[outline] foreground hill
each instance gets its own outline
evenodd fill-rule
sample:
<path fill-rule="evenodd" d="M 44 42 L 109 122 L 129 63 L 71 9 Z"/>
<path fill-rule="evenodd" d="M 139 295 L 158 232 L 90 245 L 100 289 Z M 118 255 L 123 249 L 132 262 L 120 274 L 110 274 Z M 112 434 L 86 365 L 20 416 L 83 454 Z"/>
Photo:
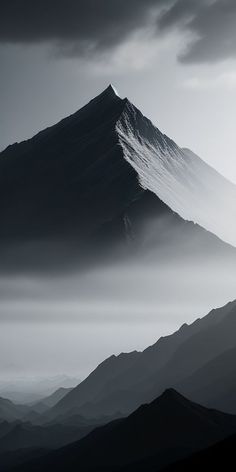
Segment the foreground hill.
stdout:
<path fill-rule="evenodd" d="M 235 435 L 222 441 L 214 445 L 213 446 L 195 454 L 188 458 L 182 461 L 180 461 L 163 470 L 163 472 L 197 472 L 200 470 L 232 470 L 233 465 L 235 458 L 236 437 Z"/>
<path fill-rule="evenodd" d="M 156 457 L 156 470 L 160 470 L 162 466 L 189 455 L 195 451 L 205 448 L 226 437 L 236 430 L 236 417 L 207 409 L 189 401 L 174 390 L 167 390 L 163 395 L 149 404 L 143 405 L 125 419 L 117 420 L 95 430 L 83 439 L 33 462 L 21 466 L 16 470 L 23 471 L 53 470 L 72 471 L 77 469 L 81 471 L 97 471 L 101 470 L 114 471 L 127 465 L 129 467 L 134 463 Z"/>

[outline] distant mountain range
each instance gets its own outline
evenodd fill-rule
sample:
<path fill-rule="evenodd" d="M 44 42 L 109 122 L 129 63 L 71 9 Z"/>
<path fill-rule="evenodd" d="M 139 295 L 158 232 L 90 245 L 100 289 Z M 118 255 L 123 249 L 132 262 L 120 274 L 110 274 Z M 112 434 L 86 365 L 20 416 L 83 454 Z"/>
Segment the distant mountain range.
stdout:
<path fill-rule="evenodd" d="M 166 465 L 207 447 L 229 436 L 236 431 L 236 417 L 207 409 L 189 401 L 174 390 L 167 390 L 160 397 L 149 404 L 142 405 L 136 411 L 126 418 L 115 421 L 96 429 L 79 441 L 56 451 L 45 455 L 41 458 L 26 463 L 15 469 L 19 471 L 34 471 L 49 470 L 70 471 L 77 470 L 89 472 L 95 471 L 146 470 L 144 471 L 159 470 Z"/>
<path fill-rule="evenodd" d="M 47 401 L 46 398 L 53 394 L 54 396 L 56 390 L 64 388 L 71 388 L 79 384 L 79 379 L 77 378 L 64 375 L 55 375 L 57 376 L 43 378 L 37 377 L 19 377 L 7 379 L 1 378 L 0 381 L 0 397 L 6 398 L 17 404 L 35 404 L 40 401 L 44 400 Z"/>
<path fill-rule="evenodd" d="M 103 362 L 83 381 L 75 388 L 57 390 L 50 396 L 37 403 L 29 405 L 17 405 L 6 399 L 0 399 L 0 419 L 8 421 L 13 421 L 19 419 L 32 422 L 36 424 L 55 423 L 76 425 L 80 424 L 85 425 L 109 421 L 113 418 L 127 415 L 144 402 L 151 401 L 159 395 L 167 388 L 174 388 L 193 400 L 206 406 L 222 410 L 229 413 L 236 414 L 236 388 L 235 365 L 236 341 L 236 300 L 221 308 L 212 310 L 207 316 L 189 325 L 185 324 L 176 332 L 172 335 L 160 338 L 155 344 L 140 352 L 123 353 L 117 356 L 111 356 Z"/>
<path fill-rule="evenodd" d="M 15 405 L 8 400 L 0 399 L 0 471 L 23 471 L 52 470 L 72 471 L 79 467 L 80 472 L 130 472 L 134 471 L 157 472 L 172 464 L 169 470 L 197 470 L 197 464 L 216 464 L 218 455 L 222 464 L 227 460 L 225 454 L 232 449 L 235 439 L 223 440 L 236 433 L 236 416 L 228 413 L 236 413 L 235 366 L 236 340 L 236 300 L 221 308 L 212 310 L 207 316 L 189 325 L 185 324 L 174 334 L 161 338 L 152 346 L 141 352 L 136 351 L 108 358 L 75 388 L 58 390 L 40 405 L 24 406 Z"/>

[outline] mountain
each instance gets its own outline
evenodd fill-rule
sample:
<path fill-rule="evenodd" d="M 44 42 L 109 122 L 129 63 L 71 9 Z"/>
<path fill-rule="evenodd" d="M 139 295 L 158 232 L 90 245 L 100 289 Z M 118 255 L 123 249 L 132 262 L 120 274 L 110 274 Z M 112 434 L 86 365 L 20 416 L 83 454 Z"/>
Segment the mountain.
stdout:
<path fill-rule="evenodd" d="M 99 417 L 105 415 L 127 414 L 135 409 L 142 403 L 153 399 L 168 387 L 174 387 L 191 398 L 196 399 L 211 406 L 211 401 L 219 395 L 217 407 L 224 409 L 226 403 L 220 403 L 219 396 L 225 393 L 221 383 L 221 373 L 228 390 L 228 395 L 232 394 L 231 405 L 227 411 L 233 412 L 236 404 L 233 394 L 235 384 L 233 372 L 234 368 L 233 354 L 236 347 L 236 300 L 221 308 L 212 310 L 207 316 L 189 325 L 185 324 L 176 332 L 172 335 L 160 338 L 154 345 L 141 352 L 136 352 L 112 356 L 99 365 L 84 381 L 70 392 L 47 413 L 50 418 L 55 418 L 59 415 L 71 415 L 72 411 L 87 417 Z M 221 358 L 228 357 L 227 352 L 232 353 L 230 363 L 222 363 L 219 371 L 214 368 Z"/>
<path fill-rule="evenodd" d="M 3 398 L 0 398 L 0 421 L 5 421 L 3 420 L 9 421 L 13 421 L 21 418 L 29 412 L 30 410 L 27 406 L 21 405 L 16 405 L 11 401 L 7 399 Z"/>
<path fill-rule="evenodd" d="M 13 451 L 23 449 L 26 451 L 26 449 L 53 449 L 61 447 L 77 440 L 88 434 L 96 426 L 84 426 L 80 427 L 71 425 L 61 425 L 57 424 L 44 426 L 32 425 L 30 422 L 17 421 L 9 423 L 5 422 L 0 423 L 0 455 L 9 451 Z"/>
<path fill-rule="evenodd" d="M 74 377 L 70 377 L 65 375 L 57 375 L 55 376 L 46 378 L 36 377 L 19 377 L 8 379 L 0 379 L 0 394 L 1 396 L 10 400 L 15 403 L 31 405 L 36 403 L 36 402 L 40 401 L 54 393 L 57 390 L 61 388 L 71 388 L 79 384 L 79 379 Z"/>
<path fill-rule="evenodd" d="M 26 461 L 26 451 L 23 449 L 18 450 L 14 451 L 14 455 L 11 451 L 7 451 L 4 453 L 0 454 L 0 472 L 5 472 L 11 468 L 15 468 L 15 467 L 25 463 Z M 28 450 L 27 451 L 27 461 L 31 461 L 40 457 L 41 457 L 49 452 L 48 450 L 36 449 L 30 449 Z"/>
<path fill-rule="evenodd" d="M 45 469 L 70 471 L 78 469 L 82 471 L 114 471 L 125 466 L 131 467 L 135 463 L 149 459 L 156 455 L 156 470 L 179 459 L 187 456 L 194 452 L 207 447 L 223 439 L 233 433 L 236 429 L 236 417 L 207 409 L 189 401 L 175 391 L 170 389 L 165 392 L 151 403 L 143 405 L 128 417 L 108 424 L 93 431 L 80 441 L 58 450 L 42 458 L 19 467 L 15 470 L 34 471 Z"/>
<path fill-rule="evenodd" d="M 205 364 L 179 385 L 180 390 L 195 400 L 208 406 L 234 414 L 236 414 L 236 372 L 235 367 L 236 351 L 236 347 L 225 351 L 221 354 Z"/>
<path fill-rule="evenodd" d="M 229 349 L 236 348 L 236 301 L 228 304 L 224 307 L 213 312 L 214 322 L 212 326 L 208 326 L 186 340 L 178 349 L 165 366 L 165 371 L 159 372 L 159 377 L 156 383 L 159 389 L 161 385 L 165 385 L 169 383 L 173 385 L 180 384 L 188 377 L 208 363 L 212 361 Z"/>
<path fill-rule="evenodd" d="M 59 401 L 67 394 L 72 390 L 72 386 L 71 388 L 67 388 L 61 387 L 58 389 L 49 396 L 43 399 L 42 401 L 45 406 L 50 407 L 54 406 L 58 401 Z"/>
<path fill-rule="evenodd" d="M 230 470 L 234 462 L 235 454 L 236 440 L 236 436 L 234 435 L 204 450 L 199 452 L 184 460 L 178 462 L 164 469 L 163 468 L 163 472 L 187 472 L 191 470 L 191 472 L 197 472 L 200 470 Z"/>
<path fill-rule="evenodd" d="M 117 357 L 113 355 L 100 364 L 89 376 L 60 401 L 48 413 L 49 418 L 54 415 L 61 415 L 65 413 L 72 414 L 78 413 L 78 407 L 82 404 L 92 401 L 99 391 L 106 391 L 108 381 L 112 383 L 125 371 L 133 366 L 142 353 L 135 351 L 127 354 L 122 354 Z"/>
<path fill-rule="evenodd" d="M 138 244 L 158 245 L 167 241 L 174 246 L 182 241 L 182 252 L 189 243 L 192 250 L 201 251 L 203 245 L 211 251 L 230 252 L 228 247 L 193 224 L 183 224 L 183 220 L 191 220 L 228 242 L 236 245 L 235 219 L 236 187 L 195 156 L 179 147 L 170 139 L 159 131 L 127 98 L 121 99 L 110 85 L 106 90 L 74 114 L 26 141 L 9 146 L 0 155 L 0 212 L 2 224 L 0 229 L 1 267 L 6 270 L 14 270 L 27 266 L 31 267 L 66 264 L 94 260 L 95 252 L 99 258 L 99 244 L 106 248 L 112 243 L 114 257 L 114 243 L 129 242 L 137 236 Z M 153 237 L 153 225 L 157 226 L 156 241 Z M 182 239 L 182 233 L 187 233 L 187 244 Z M 224 208 L 230 208 L 229 215 Z M 198 249 L 198 236 L 200 241 Z"/>
<path fill-rule="evenodd" d="M 50 395 L 44 398 L 38 402 L 32 405 L 32 409 L 37 413 L 42 413 L 46 411 L 49 408 L 53 407 L 57 403 L 67 394 L 73 389 L 71 388 L 67 388 L 61 387 L 58 389 Z"/>

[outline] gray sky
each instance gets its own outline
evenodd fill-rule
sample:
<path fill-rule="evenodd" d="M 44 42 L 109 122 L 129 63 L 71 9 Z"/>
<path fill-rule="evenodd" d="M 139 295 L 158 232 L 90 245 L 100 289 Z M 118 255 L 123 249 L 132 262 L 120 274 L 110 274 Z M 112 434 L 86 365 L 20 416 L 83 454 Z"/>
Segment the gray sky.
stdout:
<path fill-rule="evenodd" d="M 236 0 L 42 0 L 36 3 L 31 0 L 9 0 L 0 3 L 0 150 L 4 149 L 8 144 L 25 139 L 78 109 L 110 83 L 114 84 L 122 97 L 126 96 L 163 131 L 181 146 L 188 147 L 230 179 L 236 183 L 235 138 L 236 82 Z M 188 289 L 189 300 L 186 296 L 186 289 L 177 291 L 174 300 L 179 302 L 179 309 L 172 312 L 173 307 L 150 302 L 150 294 L 156 293 L 156 277 L 151 276 L 154 286 L 147 284 L 145 293 L 150 304 L 135 302 L 137 287 L 130 293 L 131 317 L 127 319 L 129 304 L 125 304 L 118 320 L 114 296 L 102 303 L 102 313 L 75 322 L 79 310 L 94 313 L 94 306 L 79 306 L 77 300 L 73 301 L 70 293 L 64 296 L 64 303 L 58 302 L 58 291 L 64 294 L 68 281 L 56 285 L 54 299 L 48 302 L 42 280 L 0 280 L 0 292 L 11 286 L 10 303 L 1 302 L 0 357 L 0 374 L 22 372 L 56 373 L 67 372 L 83 376 L 102 359 L 113 352 L 118 353 L 122 350 L 141 349 L 155 341 L 160 335 L 171 332 L 184 322 L 205 314 L 213 305 L 223 304 L 234 295 L 233 279 L 226 280 L 227 292 L 213 283 L 209 298 L 203 296 L 204 288 L 198 283 L 201 278 L 197 272 L 197 283 Z M 19 303 L 20 293 L 31 293 L 32 299 Z M 104 291 L 106 296 L 107 280 L 104 276 Z M 47 309 L 40 301 L 46 298 Z M 35 323 L 35 318 L 41 319 L 41 323 Z M 200 303 L 193 306 L 192 299 Z M 179 301 L 179 293 L 185 297 Z M 141 279 L 140 288 L 145 285 Z"/>
<path fill-rule="evenodd" d="M 232 0 L 123 0 L 78 0 L 42 1 L 38 4 L 28 0 L 11 0 L 0 4 L 0 62 L 1 66 L 0 87 L 0 150 L 11 143 L 31 136 L 41 129 L 74 112 L 111 82 L 118 88 L 121 96 L 127 96 L 159 127 L 182 146 L 186 145 L 236 183 L 235 142 L 236 68 L 236 2 Z"/>

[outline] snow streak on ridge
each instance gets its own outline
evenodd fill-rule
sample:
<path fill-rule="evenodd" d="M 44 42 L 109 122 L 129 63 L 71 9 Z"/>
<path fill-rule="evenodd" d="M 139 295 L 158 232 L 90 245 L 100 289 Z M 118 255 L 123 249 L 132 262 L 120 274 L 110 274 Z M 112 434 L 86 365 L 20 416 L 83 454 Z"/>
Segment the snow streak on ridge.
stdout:
<path fill-rule="evenodd" d="M 125 106 L 116 126 L 119 142 L 123 150 L 124 157 L 138 174 L 140 185 L 154 193 L 175 212 L 185 219 L 197 223 L 232 245 L 236 246 L 236 186 L 227 180 L 193 153 L 182 149 L 173 141 L 161 132 L 129 101 L 125 99 Z"/>

